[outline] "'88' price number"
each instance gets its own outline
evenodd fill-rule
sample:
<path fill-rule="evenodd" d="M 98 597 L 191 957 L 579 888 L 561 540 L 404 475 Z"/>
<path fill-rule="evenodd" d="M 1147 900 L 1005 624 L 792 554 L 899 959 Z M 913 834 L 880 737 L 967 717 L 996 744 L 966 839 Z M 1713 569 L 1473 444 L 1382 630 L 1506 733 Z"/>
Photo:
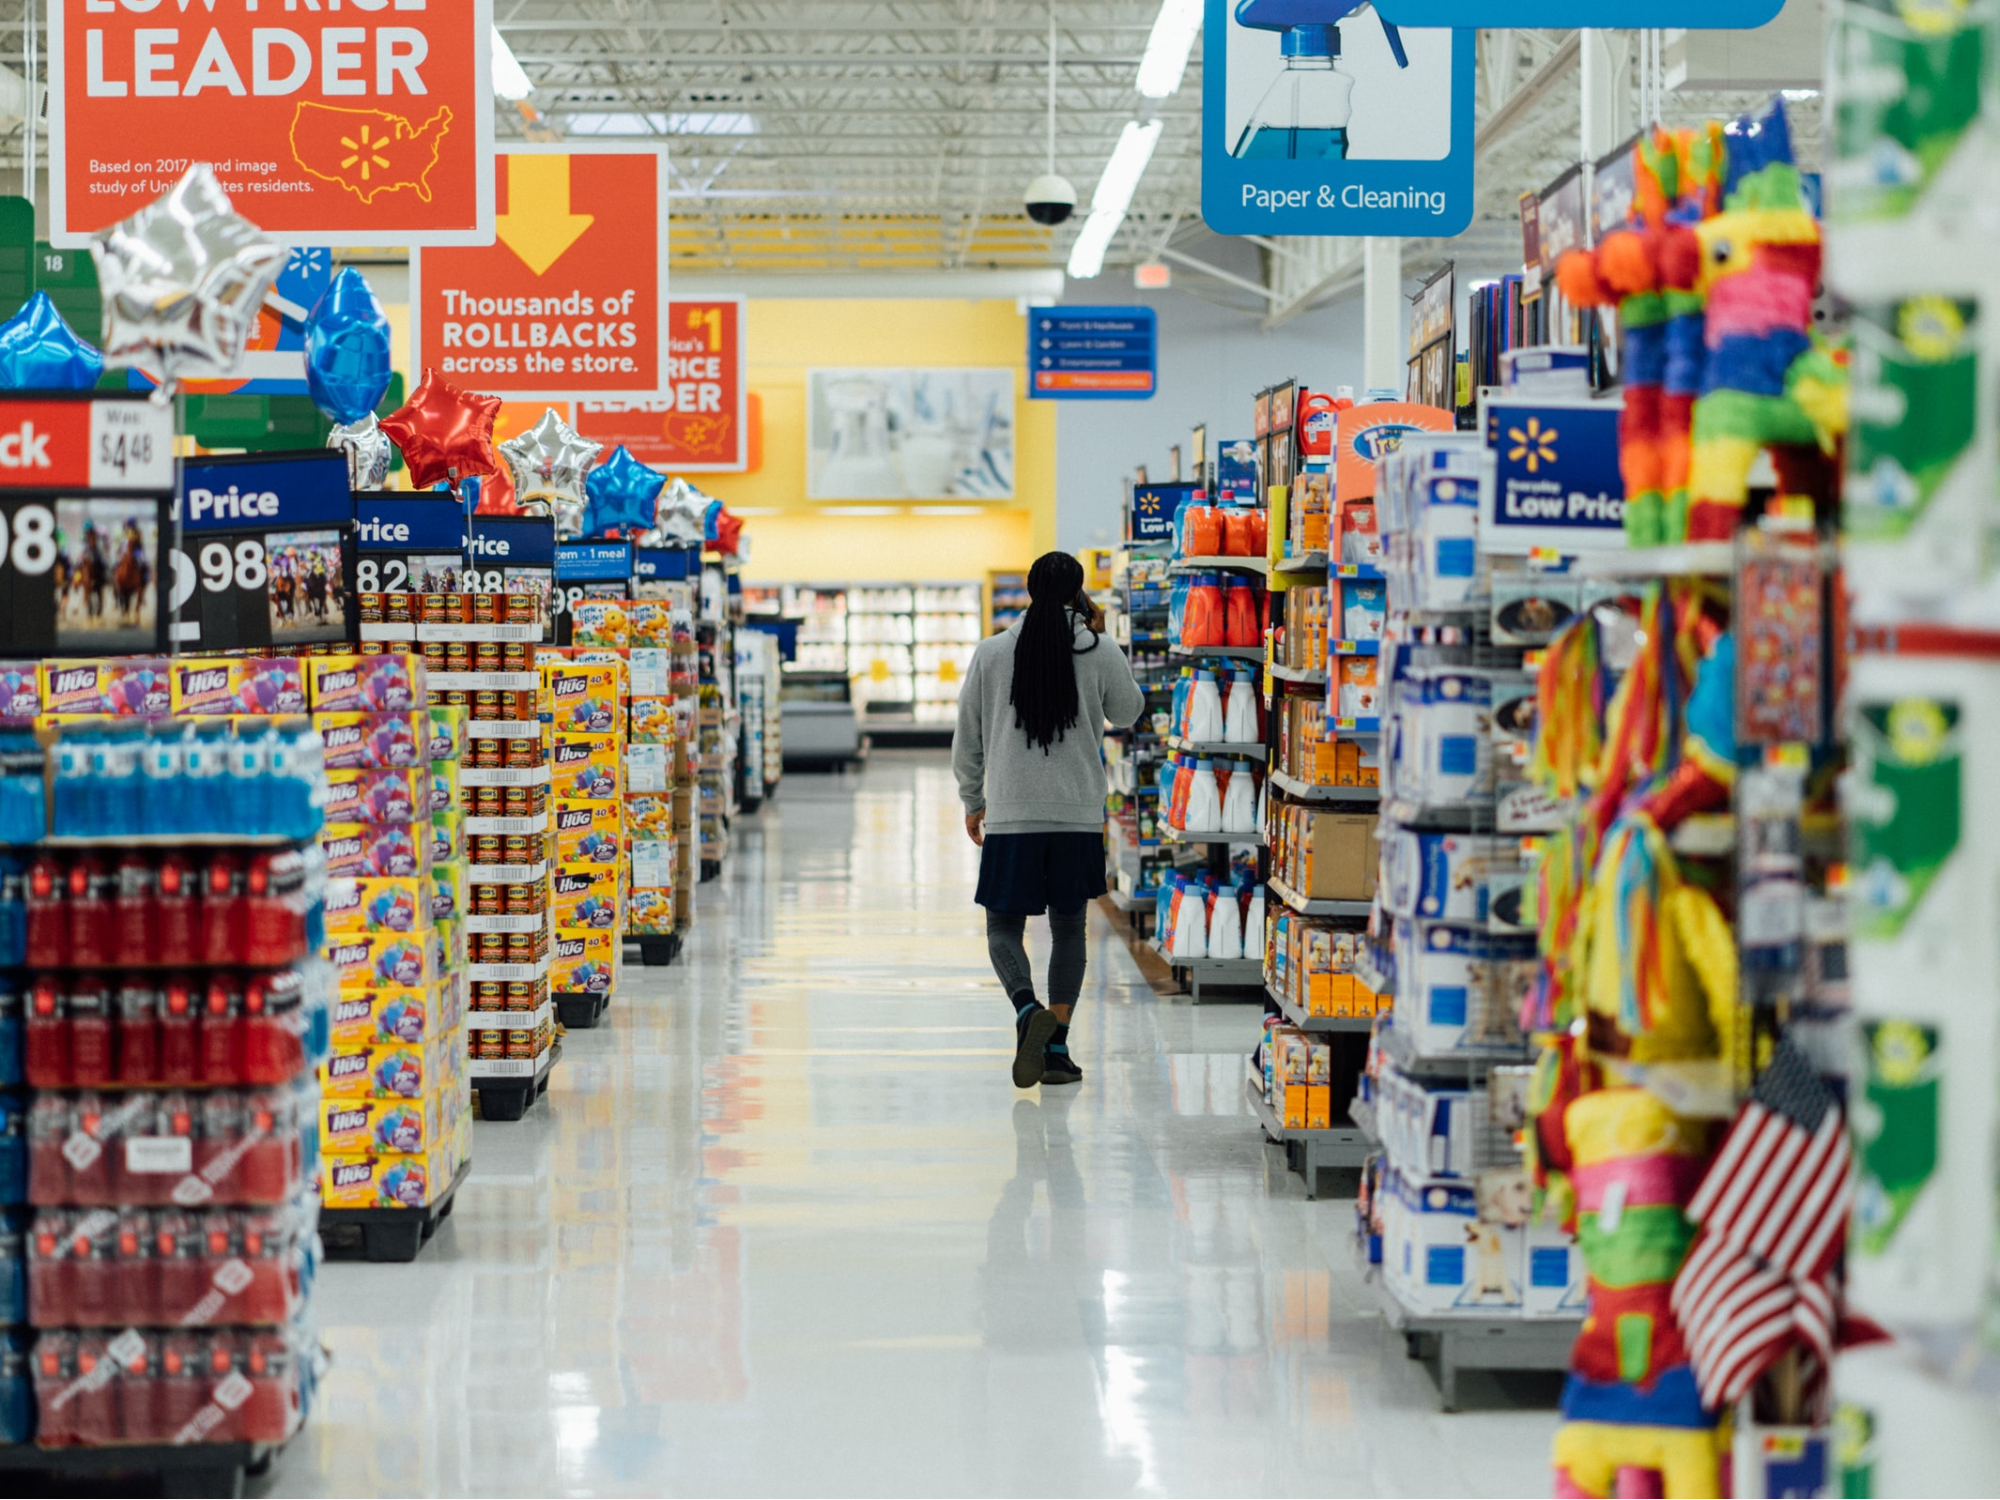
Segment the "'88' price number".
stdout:
<path fill-rule="evenodd" d="M 54 513 L 47 505 L 26 503 L 9 513 L 0 508 L 0 565 L 24 576 L 37 576 L 49 572 L 54 565 L 57 554 Z"/>

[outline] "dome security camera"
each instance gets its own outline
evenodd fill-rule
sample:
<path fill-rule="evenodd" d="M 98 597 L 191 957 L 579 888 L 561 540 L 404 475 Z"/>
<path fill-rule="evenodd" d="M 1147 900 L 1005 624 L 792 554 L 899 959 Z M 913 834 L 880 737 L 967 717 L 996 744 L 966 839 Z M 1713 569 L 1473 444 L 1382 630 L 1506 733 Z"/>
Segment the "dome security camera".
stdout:
<path fill-rule="evenodd" d="M 1028 187 L 1025 194 L 1025 210 L 1035 222 L 1049 226 L 1060 225 L 1072 216 L 1076 202 L 1076 191 L 1068 180 L 1050 172 L 1035 179 Z"/>

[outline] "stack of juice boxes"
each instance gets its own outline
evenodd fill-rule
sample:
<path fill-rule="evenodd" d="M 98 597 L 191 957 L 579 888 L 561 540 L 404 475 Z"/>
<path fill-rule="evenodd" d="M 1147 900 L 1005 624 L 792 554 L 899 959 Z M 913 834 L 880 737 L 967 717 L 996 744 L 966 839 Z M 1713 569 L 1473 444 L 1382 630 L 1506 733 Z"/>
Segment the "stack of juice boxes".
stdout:
<path fill-rule="evenodd" d="M 1287 1130 L 1331 1129 L 1332 1093 L 1332 1068 L 1331 1043 L 1309 1032 L 1283 1024 L 1277 1017 L 1267 1017 L 1262 1048 L 1265 1096 L 1279 1124 Z"/>
<path fill-rule="evenodd" d="M 422 1208 L 448 1195 L 469 1152 L 469 1100 L 461 1034 L 465 1004 L 462 835 L 453 821 L 464 710 L 432 705 L 424 658 L 376 637 L 368 654 L 314 658 L 307 665 L 308 696 L 327 759 L 332 790 L 322 844 L 329 863 L 327 952 L 338 978 L 331 1053 L 321 1070 L 322 1203 L 333 1209 Z"/>
<path fill-rule="evenodd" d="M 321 953 L 328 882 L 314 840 L 327 790 L 296 658 L 168 660 L 51 661 L 7 690 L 6 715 L 31 712 L 56 776 L 49 823 L 66 843 L 0 854 L 0 989 L 16 999 L 0 1009 L 0 1083 L 33 1091 L 0 1100 L 12 1151 L 0 1153 L 0 1202 L 24 1206 L 6 1216 L 5 1319 L 37 1330 L 0 1344 L 0 1435 L 49 1447 L 285 1440 L 299 1427 L 322 1360 L 309 1314 L 317 1224 L 314 1065 L 326 1050 L 333 974 Z M 23 735 L 8 748 L 10 774 L 27 775 L 41 750 Z M 42 830 L 17 823 L 15 836 L 38 840 Z"/>
<path fill-rule="evenodd" d="M 628 663 L 615 647 L 579 647 L 566 656 L 545 650 L 541 658 L 541 708 L 550 728 L 550 789 L 555 815 L 555 860 L 551 902 L 555 933 L 551 988 L 558 995 L 587 999 L 596 1008 L 609 1000 L 616 981 L 625 916 L 624 773 L 628 686 Z"/>
<path fill-rule="evenodd" d="M 693 628 L 693 587 L 686 582 L 670 581 L 640 584 L 645 596 L 634 601 L 629 740 L 626 752 L 626 827 L 630 845 L 628 932 L 652 937 L 684 930 L 692 920 L 692 892 L 698 878 L 699 847 L 693 835 L 698 757 L 693 714 L 699 666 Z"/>

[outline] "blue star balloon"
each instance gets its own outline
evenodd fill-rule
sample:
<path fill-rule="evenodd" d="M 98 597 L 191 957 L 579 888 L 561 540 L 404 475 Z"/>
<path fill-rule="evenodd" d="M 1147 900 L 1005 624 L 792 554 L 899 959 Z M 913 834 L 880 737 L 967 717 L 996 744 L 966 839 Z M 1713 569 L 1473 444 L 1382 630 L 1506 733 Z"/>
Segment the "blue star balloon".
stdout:
<path fill-rule="evenodd" d="M 0 390 L 82 390 L 92 388 L 103 370 L 103 354 L 72 332 L 46 292 L 36 292 L 15 316 L 0 325 Z"/>
<path fill-rule="evenodd" d="M 374 411 L 384 396 L 391 378 L 390 328 L 385 313 L 363 275 L 350 266 L 339 273 L 309 314 L 305 326 L 304 347 L 308 392 L 315 404 L 338 424 L 353 424 Z"/>
<path fill-rule="evenodd" d="M 660 473 L 638 461 L 622 443 L 608 457 L 590 470 L 585 479 L 586 500 L 580 534 L 587 538 L 630 536 L 651 529 L 655 524 L 658 498 L 667 481 Z"/>

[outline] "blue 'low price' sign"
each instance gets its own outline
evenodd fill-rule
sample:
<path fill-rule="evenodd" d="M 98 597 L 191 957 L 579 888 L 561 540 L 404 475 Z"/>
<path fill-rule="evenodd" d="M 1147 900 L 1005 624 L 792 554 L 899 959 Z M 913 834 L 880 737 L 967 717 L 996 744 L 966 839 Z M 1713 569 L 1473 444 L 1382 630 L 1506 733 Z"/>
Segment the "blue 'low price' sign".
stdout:
<path fill-rule="evenodd" d="M 1149 400 L 1157 388 L 1157 322 L 1154 310 L 1143 306 L 1063 306 L 1031 309 L 1028 316 L 1030 399 Z"/>
<path fill-rule="evenodd" d="M 1476 32 L 1470 29 L 1405 29 L 1384 21 L 1360 0 L 1207 0 L 1204 45 L 1202 152 L 1202 217 L 1216 233 L 1415 237 L 1455 235 L 1470 225 L 1474 210 Z"/>
<path fill-rule="evenodd" d="M 1482 431 L 1495 459 L 1495 479 L 1484 502 L 1482 550 L 1498 554 L 1523 555 L 1541 547 L 1568 554 L 1624 547 L 1624 483 L 1619 463 L 1620 402 L 1491 399 L 1484 404 Z"/>

